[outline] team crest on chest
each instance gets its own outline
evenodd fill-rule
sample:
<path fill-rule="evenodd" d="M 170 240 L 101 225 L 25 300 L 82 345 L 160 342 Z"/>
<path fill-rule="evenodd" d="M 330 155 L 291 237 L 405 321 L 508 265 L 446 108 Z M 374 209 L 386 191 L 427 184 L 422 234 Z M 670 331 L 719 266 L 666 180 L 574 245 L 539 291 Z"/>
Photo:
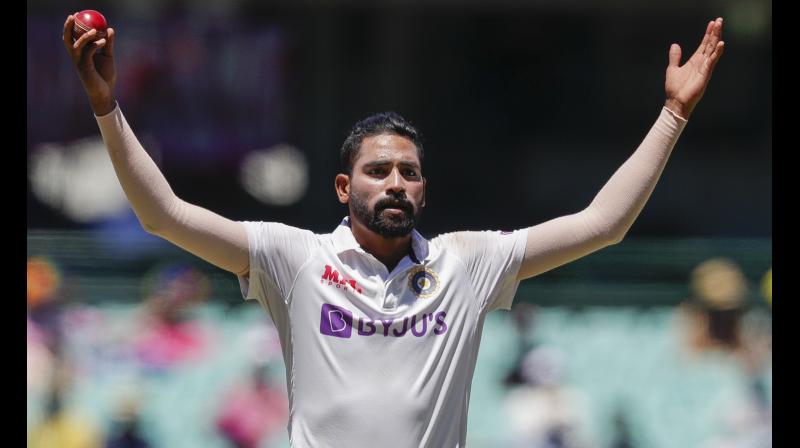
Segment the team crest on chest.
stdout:
<path fill-rule="evenodd" d="M 440 282 L 436 273 L 431 269 L 424 267 L 418 267 L 411 270 L 409 274 L 409 288 L 420 298 L 429 298 L 435 295 L 439 288 Z"/>

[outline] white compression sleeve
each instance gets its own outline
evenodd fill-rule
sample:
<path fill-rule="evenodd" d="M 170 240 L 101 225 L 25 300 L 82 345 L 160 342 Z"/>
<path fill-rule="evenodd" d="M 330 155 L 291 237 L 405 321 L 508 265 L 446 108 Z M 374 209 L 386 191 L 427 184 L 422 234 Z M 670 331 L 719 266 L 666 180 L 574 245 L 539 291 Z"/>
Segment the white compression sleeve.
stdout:
<path fill-rule="evenodd" d="M 164 238 L 211 263 L 224 269 L 241 275 L 246 274 L 249 268 L 248 242 L 246 232 L 242 224 L 222 217 L 203 208 L 187 203 L 176 196 L 164 176 L 137 139 L 122 113 L 118 104 L 107 116 L 95 116 L 119 181 L 139 220 L 147 231 Z"/>
<path fill-rule="evenodd" d="M 573 215 L 563 216 L 529 228 L 525 256 L 518 278 L 522 279 L 534 276 L 584 256 L 609 245 L 621 241 L 641 211 L 653 190 L 665 166 L 671 152 L 687 121 L 668 109 L 664 107 L 655 123 L 637 149 L 609 180 L 586 209 Z"/>
<path fill-rule="evenodd" d="M 120 183 L 136 214 L 145 229 L 149 231 L 153 231 L 165 227 L 169 211 L 178 199 L 157 166 L 144 149 L 129 126 L 117 104 L 112 112 L 103 116 L 95 116 L 108 152 Z"/>

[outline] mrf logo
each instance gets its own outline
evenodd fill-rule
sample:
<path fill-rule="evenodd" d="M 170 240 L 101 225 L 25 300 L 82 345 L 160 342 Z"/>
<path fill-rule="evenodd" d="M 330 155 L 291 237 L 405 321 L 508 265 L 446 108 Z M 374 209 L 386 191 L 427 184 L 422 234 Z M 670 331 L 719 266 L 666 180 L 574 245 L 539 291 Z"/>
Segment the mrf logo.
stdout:
<path fill-rule="evenodd" d="M 325 270 L 321 278 L 320 283 L 330 286 L 334 286 L 337 288 L 341 288 L 345 291 L 351 289 L 355 292 L 362 293 L 362 288 L 358 286 L 357 281 L 352 279 L 349 279 L 343 276 L 331 266 L 326 264 Z"/>

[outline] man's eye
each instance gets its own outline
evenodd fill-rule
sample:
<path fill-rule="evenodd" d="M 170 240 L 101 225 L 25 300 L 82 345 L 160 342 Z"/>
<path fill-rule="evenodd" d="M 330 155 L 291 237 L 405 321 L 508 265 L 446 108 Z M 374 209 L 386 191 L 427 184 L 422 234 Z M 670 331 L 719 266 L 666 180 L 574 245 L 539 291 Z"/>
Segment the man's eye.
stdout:
<path fill-rule="evenodd" d="M 417 172 L 414 170 L 407 170 L 405 174 L 410 177 L 415 177 L 417 176 Z"/>
<path fill-rule="evenodd" d="M 373 175 L 378 175 L 383 174 L 384 170 L 383 169 L 375 168 L 374 169 L 370 169 L 368 172 L 368 174 Z"/>

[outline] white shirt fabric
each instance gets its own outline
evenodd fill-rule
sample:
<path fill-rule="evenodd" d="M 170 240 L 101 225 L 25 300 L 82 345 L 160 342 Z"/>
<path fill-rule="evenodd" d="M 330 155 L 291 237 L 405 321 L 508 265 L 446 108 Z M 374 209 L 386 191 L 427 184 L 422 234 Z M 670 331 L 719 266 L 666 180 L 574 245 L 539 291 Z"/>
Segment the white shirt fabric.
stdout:
<path fill-rule="evenodd" d="M 495 309 L 510 309 L 519 282 L 516 278 L 525 250 L 527 230 L 508 232 L 481 231 L 448 233 L 428 241 L 414 230 L 412 236 L 413 256 L 406 256 L 392 272 L 357 244 L 346 217 L 332 234 L 320 235 L 279 223 L 245 222 L 250 248 L 250 278 L 239 277 L 244 298 L 257 300 L 270 314 L 279 333 L 285 363 L 290 405 L 288 430 L 292 447 L 418 447 L 453 448 L 465 446 L 470 388 L 486 313 Z"/>

